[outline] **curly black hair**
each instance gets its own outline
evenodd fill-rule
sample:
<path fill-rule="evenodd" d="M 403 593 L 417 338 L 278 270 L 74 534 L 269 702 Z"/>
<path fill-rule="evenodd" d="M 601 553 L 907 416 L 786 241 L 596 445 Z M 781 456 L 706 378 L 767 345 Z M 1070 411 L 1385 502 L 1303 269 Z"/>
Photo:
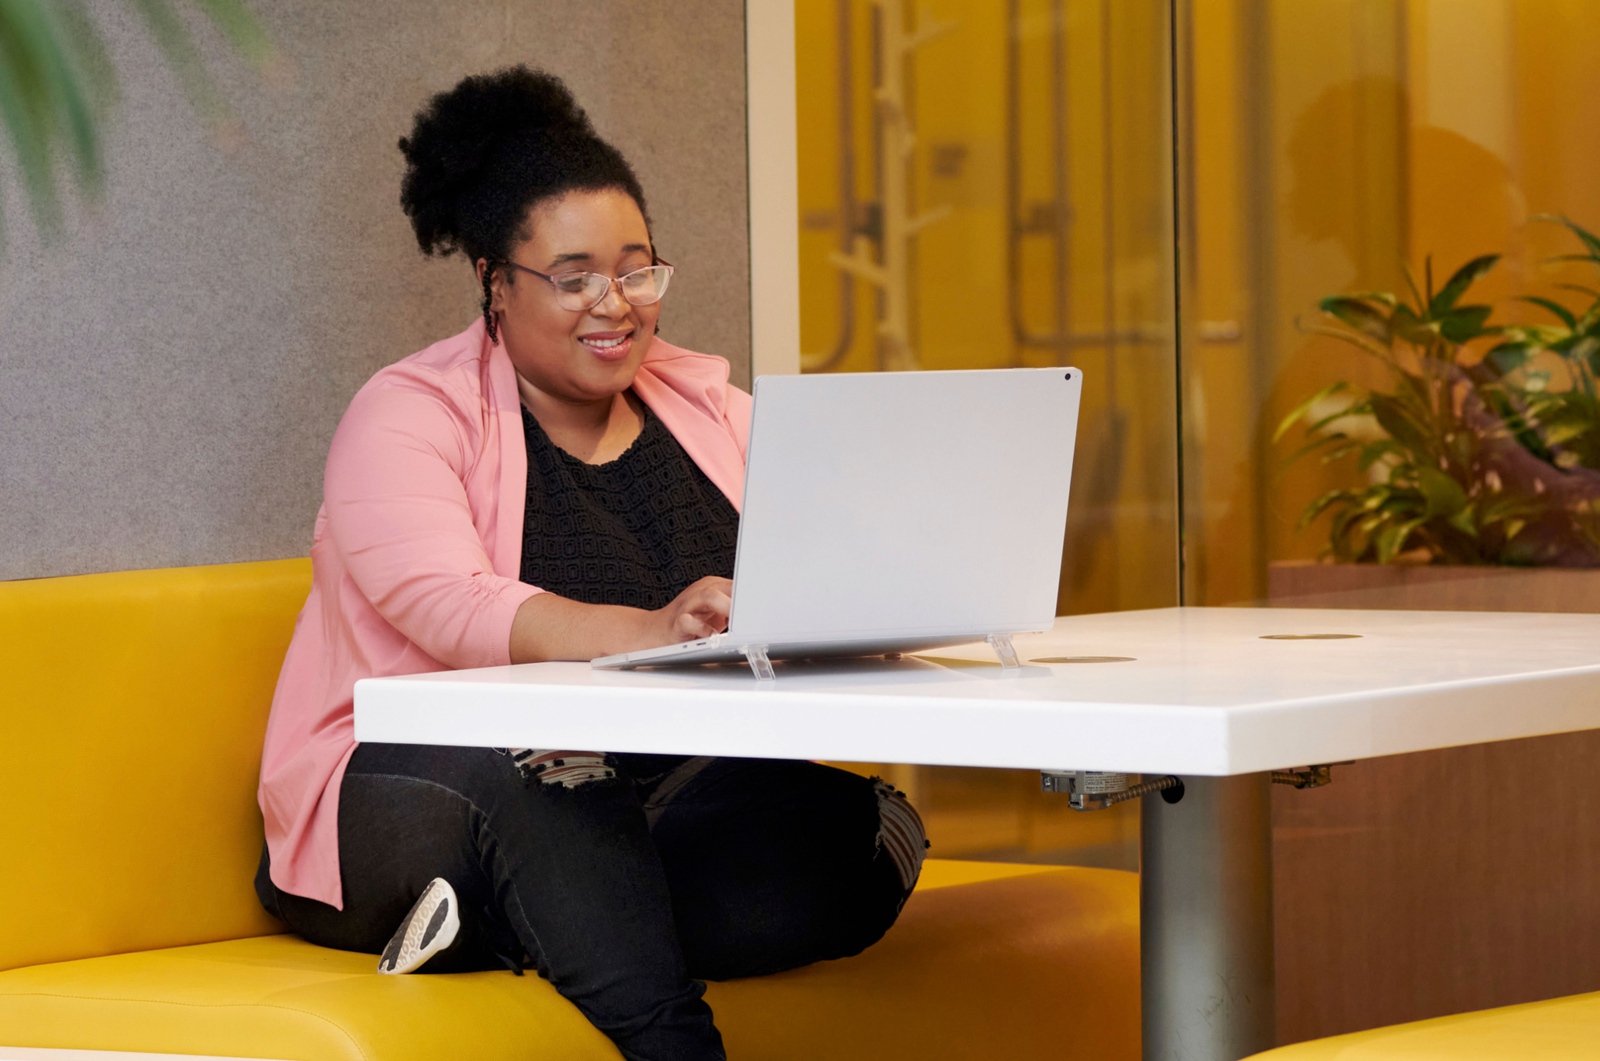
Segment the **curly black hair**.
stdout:
<path fill-rule="evenodd" d="M 493 263 L 508 259 L 514 244 L 525 237 L 524 225 L 530 209 L 539 202 L 578 190 L 619 189 L 632 197 L 649 224 L 641 183 L 622 154 L 599 136 L 565 84 L 553 75 L 520 65 L 465 78 L 450 90 L 434 95 L 417 115 L 410 136 L 398 140 L 407 165 L 401 185 L 401 202 L 424 254 L 444 256 L 460 251 L 470 260 L 486 259 L 490 264 L 483 277 L 483 311 L 490 340 L 496 341 L 496 326 L 490 308 Z"/>

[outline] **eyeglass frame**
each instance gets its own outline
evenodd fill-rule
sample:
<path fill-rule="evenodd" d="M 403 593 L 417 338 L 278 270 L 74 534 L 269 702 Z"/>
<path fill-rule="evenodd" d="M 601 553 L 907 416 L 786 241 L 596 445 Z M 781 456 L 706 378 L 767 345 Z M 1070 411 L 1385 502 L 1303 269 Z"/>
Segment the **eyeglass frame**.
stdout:
<path fill-rule="evenodd" d="M 585 270 L 574 270 L 570 272 L 555 274 L 547 274 L 507 259 L 497 260 L 489 264 L 507 266 L 513 269 L 528 273 L 545 280 L 560 293 L 556 283 L 559 277 L 578 275 L 598 276 L 608 281 L 606 288 L 591 304 L 579 310 L 570 310 L 569 312 L 588 312 L 606 300 L 614 284 L 626 303 L 631 306 L 657 305 L 664 297 L 665 291 L 652 302 L 636 303 L 630 300 L 620 285 L 627 277 L 644 270 L 663 266 L 668 269 L 668 281 L 675 273 L 675 266 L 657 256 L 653 256 L 651 265 L 641 267 L 617 277 Z"/>

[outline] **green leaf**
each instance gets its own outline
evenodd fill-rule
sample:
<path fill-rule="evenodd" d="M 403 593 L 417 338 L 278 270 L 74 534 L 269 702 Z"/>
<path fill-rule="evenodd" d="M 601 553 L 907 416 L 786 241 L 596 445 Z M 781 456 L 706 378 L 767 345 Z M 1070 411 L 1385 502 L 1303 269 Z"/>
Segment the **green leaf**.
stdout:
<path fill-rule="evenodd" d="M 1388 454 L 1403 453 L 1403 449 L 1396 443 L 1387 439 L 1369 443 L 1364 447 L 1358 460 L 1358 471 L 1365 473 L 1380 459 Z"/>
<path fill-rule="evenodd" d="M 1349 384 L 1345 382 L 1336 382 L 1319 390 L 1296 406 L 1278 425 L 1272 437 L 1273 444 L 1279 441 L 1295 423 L 1302 418 L 1313 406 L 1334 395 L 1349 390 Z"/>
<path fill-rule="evenodd" d="M 1374 414 L 1380 425 L 1393 439 L 1412 453 L 1419 455 L 1431 453 L 1433 449 L 1428 431 L 1414 419 L 1402 403 L 1393 396 L 1373 394 L 1371 398 Z"/>
<path fill-rule="evenodd" d="M 1366 537 L 1370 537 L 1391 520 L 1390 513 L 1380 511 L 1373 514 L 1367 515 L 1359 519 L 1354 529 L 1356 533 Z"/>
<path fill-rule="evenodd" d="M 1409 307 L 1403 305 L 1396 308 L 1390 319 L 1390 326 L 1394 337 L 1413 343 L 1424 344 L 1430 341 L 1434 335 L 1427 322 L 1416 315 Z"/>
<path fill-rule="evenodd" d="M 1390 563 L 1396 555 L 1404 550 L 1405 543 L 1410 536 L 1425 520 L 1421 517 L 1401 522 L 1394 522 L 1387 526 L 1376 537 L 1377 562 L 1382 563 Z"/>
<path fill-rule="evenodd" d="M 1323 465 L 1327 465 L 1359 451 L 1364 448 L 1363 444 L 1357 441 L 1345 439 L 1342 435 L 1337 437 L 1343 440 L 1323 454 L 1320 461 Z"/>
<path fill-rule="evenodd" d="M 1312 453 L 1329 446 L 1336 445 L 1347 437 L 1341 434 L 1315 438 L 1299 447 L 1280 461 L 1278 465 L 1280 470 L 1286 469 Z"/>
<path fill-rule="evenodd" d="M 101 128 L 118 93 L 110 57 L 83 0 L 0 0 L 0 119 L 37 228 L 47 236 L 60 226 L 61 176 L 89 196 L 98 195 L 104 176 Z M 143 14 L 167 60 L 200 107 L 213 113 L 223 108 L 184 25 L 166 0 L 130 0 Z M 266 36 L 240 0 L 194 0 L 237 50 L 256 62 L 271 52 Z"/>
<path fill-rule="evenodd" d="M 1451 310 L 1470 285 L 1491 269 L 1501 257 L 1497 254 L 1479 256 L 1459 268 L 1428 304 L 1429 317 L 1440 318 Z M 1429 262 L 1431 274 L 1431 258 Z"/>
<path fill-rule="evenodd" d="M 1600 238 L 1595 235 L 1565 216 L 1542 215 L 1539 220 L 1553 220 L 1567 228 L 1585 245 L 1592 260 L 1600 261 Z"/>
<path fill-rule="evenodd" d="M 197 0 L 198 4 L 239 53 L 248 60 L 258 65 L 270 58 L 273 49 L 270 40 L 262 26 L 240 0 Z"/>
<path fill-rule="evenodd" d="M 9 134 L 35 223 L 46 232 L 53 231 L 61 217 L 54 173 L 58 144 L 76 164 L 75 174 L 82 184 L 91 187 L 98 178 L 98 148 L 91 123 L 85 124 L 86 95 L 80 89 L 75 66 L 55 8 L 30 0 L 8 0 L 0 6 L 0 119 Z"/>
<path fill-rule="evenodd" d="M 1600 352 L 1600 338 L 1592 336 L 1585 336 L 1571 346 L 1568 355 L 1571 360 L 1587 364 L 1592 372 L 1600 372 L 1600 360 L 1596 360 Z"/>
<path fill-rule="evenodd" d="M 1532 356 L 1534 351 L 1532 345 L 1526 342 L 1513 341 L 1499 344 L 1489 351 L 1485 358 L 1502 374 L 1508 374 L 1522 367 Z"/>
<path fill-rule="evenodd" d="M 1448 518 L 1447 523 L 1452 527 L 1469 537 L 1476 539 L 1479 533 L 1473 508 L 1469 505 L 1464 507 Z"/>
<path fill-rule="evenodd" d="M 1317 434 L 1323 432 L 1337 422 L 1354 418 L 1371 418 L 1371 410 L 1370 403 L 1364 399 L 1355 402 L 1333 413 L 1324 416 L 1308 424 L 1306 430 L 1308 434 Z"/>
<path fill-rule="evenodd" d="M 193 104 L 206 118 L 213 118 L 223 110 L 223 101 L 205 67 L 201 56 L 187 29 L 166 0 L 131 0 L 141 13 L 147 26 Z"/>
<path fill-rule="evenodd" d="M 1449 518 L 1467 506 L 1467 495 L 1456 479 L 1435 468 L 1423 466 L 1417 468 L 1417 484 L 1427 503 L 1427 518 L 1441 517 Z"/>
<path fill-rule="evenodd" d="M 1576 327 L 1577 319 L 1567 308 L 1551 300 L 1534 296 L 1521 296 L 1518 300 L 1526 302 L 1542 307 L 1556 316 L 1570 329 Z"/>
<path fill-rule="evenodd" d="M 1593 424 L 1582 422 L 1570 422 L 1549 426 L 1545 433 L 1545 441 L 1550 447 L 1559 446 L 1585 435 L 1593 429 Z"/>
<path fill-rule="evenodd" d="M 1309 334 L 1325 336 L 1354 346 L 1388 364 L 1392 364 L 1394 360 L 1393 353 L 1387 344 L 1376 341 L 1363 333 L 1359 333 L 1347 328 L 1304 323 L 1297 318 L 1295 323 L 1299 329 Z"/>
<path fill-rule="evenodd" d="M 1353 525 L 1360 511 L 1353 507 L 1347 509 L 1335 516 L 1329 534 L 1329 543 L 1334 556 L 1342 561 L 1356 561 L 1358 552 L 1354 538 Z"/>
<path fill-rule="evenodd" d="M 1359 505 L 1360 509 L 1364 511 L 1373 511 L 1379 509 L 1395 495 L 1396 491 L 1380 484 L 1369 487 Z"/>
<path fill-rule="evenodd" d="M 1389 318 L 1361 299 L 1348 296 L 1328 296 L 1317 303 L 1322 311 L 1354 329 L 1379 341 L 1387 341 L 1390 335 Z"/>
<path fill-rule="evenodd" d="M 1499 522 L 1532 514 L 1537 511 L 1537 506 L 1531 504 L 1523 498 L 1509 494 L 1503 494 L 1490 499 L 1482 505 L 1479 515 L 1479 524 L 1487 527 Z"/>
<path fill-rule="evenodd" d="M 1493 334 L 1494 329 L 1486 328 L 1485 324 L 1492 311 L 1492 307 L 1475 305 L 1458 307 L 1447 312 L 1437 319 L 1439 334 L 1449 341 L 1458 344 L 1463 344 L 1487 334 Z"/>
<path fill-rule="evenodd" d="M 1307 506 L 1301 515 L 1296 527 L 1297 531 L 1302 530 L 1333 505 L 1341 501 L 1349 502 L 1355 497 L 1351 492 L 1343 489 L 1335 489 L 1327 492 Z"/>
<path fill-rule="evenodd" d="M 1553 285 L 1559 289 L 1575 291 L 1583 294 L 1595 299 L 1600 300 L 1600 291 L 1578 284 L 1564 282 Z"/>
<path fill-rule="evenodd" d="M 1418 287 L 1414 273 L 1408 264 L 1403 264 L 1402 268 L 1409 289 L 1415 301 L 1415 308 L 1417 312 L 1423 312 L 1428 302 Z M 1429 263 L 1429 271 L 1431 277 L 1431 262 Z"/>
<path fill-rule="evenodd" d="M 1395 393 L 1389 397 L 1394 401 L 1399 403 L 1403 410 L 1420 424 L 1427 424 L 1433 407 L 1432 386 L 1434 381 L 1421 375 L 1401 370 L 1395 375 L 1396 388 Z"/>

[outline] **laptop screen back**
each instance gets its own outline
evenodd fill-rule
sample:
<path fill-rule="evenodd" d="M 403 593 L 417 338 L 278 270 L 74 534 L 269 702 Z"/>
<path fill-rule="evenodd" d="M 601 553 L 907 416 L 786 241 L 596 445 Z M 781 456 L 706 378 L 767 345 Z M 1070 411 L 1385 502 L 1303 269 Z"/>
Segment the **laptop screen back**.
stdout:
<path fill-rule="evenodd" d="M 1082 376 L 1076 368 L 761 377 L 758 381 L 738 547 L 731 635 L 765 642 L 1012 632 L 1046 629 L 1054 619 Z"/>

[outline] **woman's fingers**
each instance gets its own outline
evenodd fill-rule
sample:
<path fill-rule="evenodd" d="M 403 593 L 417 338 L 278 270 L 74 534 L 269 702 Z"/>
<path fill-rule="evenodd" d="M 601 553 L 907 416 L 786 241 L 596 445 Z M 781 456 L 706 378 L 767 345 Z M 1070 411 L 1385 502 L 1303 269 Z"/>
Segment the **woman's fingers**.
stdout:
<path fill-rule="evenodd" d="M 701 605 L 704 610 L 721 621 L 721 626 L 725 626 L 731 610 L 731 581 L 723 578 L 709 578 L 702 581 L 703 587 L 702 592 Z"/>
<path fill-rule="evenodd" d="M 709 636 L 725 629 L 731 608 L 731 580 L 709 575 L 692 584 L 678 596 L 670 607 L 674 634 L 681 640 L 691 640 Z"/>

